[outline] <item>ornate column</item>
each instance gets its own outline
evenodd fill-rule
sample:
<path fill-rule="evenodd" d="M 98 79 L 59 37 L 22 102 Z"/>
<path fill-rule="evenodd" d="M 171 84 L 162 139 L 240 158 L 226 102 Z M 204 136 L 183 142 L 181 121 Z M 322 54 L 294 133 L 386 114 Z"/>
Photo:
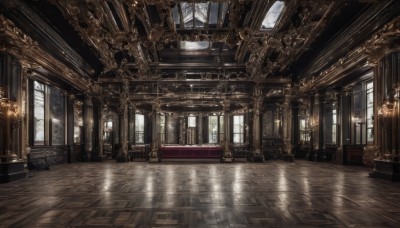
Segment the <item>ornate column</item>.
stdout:
<path fill-rule="evenodd" d="M 204 118 L 202 113 L 200 113 L 198 117 L 198 140 L 197 140 L 199 145 L 202 145 L 203 143 L 203 127 L 204 123 L 203 118 Z"/>
<path fill-rule="evenodd" d="M 119 142 L 120 147 L 116 158 L 117 162 L 127 162 L 128 146 L 128 113 L 129 91 L 129 80 L 125 78 L 124 80 L 123 78 L 123 85 L 122 90 L 120 94 L 120 99 L 118 108 L 120 120 L 120 125 L 119 129 L 120 133 Z"/>
<path fill-rule="evenodd" d="M 400 181 L 400 164 L 399 160 L 400 154 L 400 145 L 399 141 L 400 133 L 400 72 L 400 52 L 393 52 L 383 57 L 378 63 L 375 69 L 374 82 L 374 98 L 375 106 L 378 107 L 376 111 L 378 118 L 375 118 L 374 126 L 377 128 L 374 144 L 378 149 L 370 153 L 375 153 L 376 158 L 373 160 L 374 168 L 370 176 L 388 179 L 395 181 Z"/>
<path fill-rule="evenodd" d="M 104 127 L 106 120 L 108 112 L 108 107 L 107 103 L 102 102 L 101 111 L 101 112 L 98 118 L 99 123 L 99 127 L 98 132 L 100 142 L 99 144 L 100 158 L 101 156 L 103 160 L 106 156 L 104 149 L 103 135 L 104 133 Z"/>
<path fill-rule="evenodd" d="M 92 152 L 93 148 L 93 107 L 92 96 L 90 95 L 86 95 L 84 101 L 84 120 L 85 126 L 84 130 L 85 136 L 84 154 L 83 159 L 85 161 L 90 161 L 91 159 Z"/>
<path fill-rule="evenodd" d="M 160 107 L 161 109 L 160 100 L 156 99 L 153 104 L 152 111 L 152 141 L 151 150 L 149 158 L 149 162 L 160 162 L 159 150 L 160 144 L 161 146 L 160 137 L 159 127 L 160 125 Z"/>
<path fill-rule="evenodd" d="M 283 118 L 283 136 L 284 150 L 285 154 L 283 156 L 284 160 L 289 161 L 293 161 L 294 157 L 292 151 L 292 118 L 291 97 L 291 89 L 292 88 L 288 87 L 284 90 L 285 92 L 285 100 L 283 104 L 283 114 L 282 112 Z"/>
<path fill-rule="evenodd" d="M 186 125 L 185 116 L 181 113 L 179 113 L 179 143 L 181 145 L 185 145 L 186 137 L 185 139 L 186 133 Z"/>
<path fill-rule="evenodd" d="M 0 53 L 0 70 L 1 68 L 0 77 L 0 123 L 2 126 L 0 130 L 3 137 L 0 149 L 0 154 L 3 155 L 5 161 L 15 161 L 21 158 L 22 136 L 21 126 L 22 118 L 22 94 L 22 68 L 19 60 L 8 54 Z"/>
<path fill-rule="evenodd" d="M 336 91 L 336 112 L 337 116 L 336 121 L 337 125 L 336 126 L 337 138 L 336 136 L 337 141 L 336 146 L 337 146 L 336 151 L 335 158 L 334 160 L 336 163 L 343 164 L 343 115 L 343 91 L 341 88 Z"/>
<path fill-rule="evenodd" d="M 259 161 L 263 162 L 264 161 L 264 157 L 261 150 L 261 138 L 260 140 L 261 132 L 261 127 L 260 116 L 262 111 L 262 107 L 263 99 L 261 90 L 258 85 L 255 89 L 255 95 L 253 101 L 253 146 L 252 157 L 253 161 Z"/>
<path fill-rule="evenodd" d="M 74 144 L 74 109 L 75 95 L 73 94 L 69 94 L 67 97 L 67 125 L 66 127 L 67 131 L 67 135 L 68 155 L 68 163 L 74 162 L 75 161 L 75 157 Z"/>
<path fill-rule="evenodd" d="M 230 101 L 225 97 L 223 105 L 224 109 L 224 132 L 223 144 L 224 148 L 223 151 L 223 155 L 221 159 L 222 162 L 233 162 L 234 159 L 229 147 L 230 141 L 230 116 Z"/>

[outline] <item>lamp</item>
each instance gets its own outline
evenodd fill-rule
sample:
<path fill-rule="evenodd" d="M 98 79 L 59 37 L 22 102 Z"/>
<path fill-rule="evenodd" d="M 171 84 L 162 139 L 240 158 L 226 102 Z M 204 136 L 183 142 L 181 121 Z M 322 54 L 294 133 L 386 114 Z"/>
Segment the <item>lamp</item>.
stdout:
<path fill-rule="evenodd" d="M 5 97 L 5 91 L 1 86 L 0 89 L 0 106 L 8 109 L 8 115 L 12 117 L 16 117 L 17 115 L 18 108 L 18 104 L 16 102 L 12 101 L 9 99 Z"/>
<path fill-rule="evenodd" d="M 381 106 L 378 110 L 378 115 L 381 116 L 385 117 L 385 118 L 389 117 L 393 114 L 394 108 L 395 105 L 393 100 L 388 99 L 384 99 L 382 104 Z"/>

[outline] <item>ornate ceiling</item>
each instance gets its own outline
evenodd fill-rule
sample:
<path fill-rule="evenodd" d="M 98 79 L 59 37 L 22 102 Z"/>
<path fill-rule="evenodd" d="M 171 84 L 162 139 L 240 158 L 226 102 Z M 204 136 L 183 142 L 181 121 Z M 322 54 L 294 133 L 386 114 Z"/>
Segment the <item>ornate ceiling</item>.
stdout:
<path fill-rule="evenodd" d="M 337 86 L 345 81 L 346 76 L 369 70 L 367 50 L 356 57 L 346 55 L 364 45 L 388 23 L 393 23 L 400 11 L 399 1 L 391 0 L 384 1 L 368 0 L 351 1 L 339 0 L 335 1 L 293 0 L 230 0 L 201 1 L 159 0 L 57 0 L 40 1 L 6 0 L 0 2 L 3 14 L 25 33 L 38 43 L 40 47 L 75 73 L 86 80 L 89 85 L 86 93 L 102 93 L 110 101 L 117 99 L 123 88 L 123 82 L 128 85 L 130 99 L 133 103 L 146 104 L 155 98 L 164 102 L 164 109 L 176 110 L 190 107 L 194 110 L 221 110 L 223 100 L 229 98 L 232 108 L 248 107 L 257 91 L 261 91 L 265 101 L 275 102 L 283 99 L 288 87 L 296 88 L 304 92 L 328 86 Z M 349 66 L 344 72 L 336 71 L 338 64 Z M 54 70 L 49 74 L 61 78 Z M 345 62 L 360 61 L 354 65 Z"/>

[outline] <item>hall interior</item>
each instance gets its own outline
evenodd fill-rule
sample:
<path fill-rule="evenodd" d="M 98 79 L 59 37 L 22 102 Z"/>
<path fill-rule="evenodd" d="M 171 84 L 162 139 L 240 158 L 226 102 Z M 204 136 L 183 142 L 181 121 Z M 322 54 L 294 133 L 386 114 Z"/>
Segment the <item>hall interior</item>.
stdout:
<path fill-rule="evenodd" d="M 225 163 L 235 162 L 266 163 L 282 160 L 290 162 L 301 160 L 368 167 L 371 176 L 396 181 L 400 180 L 399 170 L 400 56 L 400 2 L 395 0 L 312 1 L 286 0 L 214 0 L 143 0 L 55 1 L 5 0 L 0 2 L 0 150 L 1 182 L 8 182 L 26 177 L 27 170 L 39 170 L 66 163 L 117 161 L 122 164 L 129 161 L 162 162 L 170 160 L 208 160 Z"/>

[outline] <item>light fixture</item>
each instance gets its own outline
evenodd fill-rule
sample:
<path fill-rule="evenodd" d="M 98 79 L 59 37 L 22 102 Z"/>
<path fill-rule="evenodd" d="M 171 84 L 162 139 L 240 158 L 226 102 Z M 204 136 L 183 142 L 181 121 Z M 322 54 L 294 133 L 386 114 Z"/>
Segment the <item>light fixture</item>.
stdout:
<path fill-rule="evenodd" d="M 18 104 L 16 102 L 12 101 L 9 99 L 5 97 L 5 91 L 1 86 L 0 89 L 0 106 L 8 109 L 8 115 L 12 117 L 16 117 L 17 116 L 18 108 Z"/>
<path fill-rule="evenodd" d="M 388 99 L 384 99 L 382 104 L 381 106 L 378 110 L 378 116 L 382 116 L 386 118 L 392 116 L 394 110 L 395 104 L 393 100 Z"/>

